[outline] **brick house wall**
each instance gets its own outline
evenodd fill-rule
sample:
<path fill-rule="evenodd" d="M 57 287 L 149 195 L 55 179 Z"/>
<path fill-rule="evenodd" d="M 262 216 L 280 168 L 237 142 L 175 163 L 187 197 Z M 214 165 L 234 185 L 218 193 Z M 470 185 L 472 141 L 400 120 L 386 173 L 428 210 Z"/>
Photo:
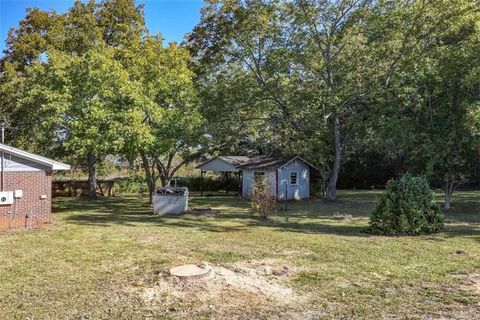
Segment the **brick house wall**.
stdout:
<path fill-rule="evenodd" d="M 52 174 L 51 170 L 39 170 L 35 171 L 18 171 L 4 172 L 4 191 L 8 191 L 23 190 L 23 198 L 15 199 L 13 205 L 0 205 L 0 231 L 4 231 L 16 229 L 35 228 L 45 228 L 51 225 L 52 221 L 51 210 L 51 192 Z"/>

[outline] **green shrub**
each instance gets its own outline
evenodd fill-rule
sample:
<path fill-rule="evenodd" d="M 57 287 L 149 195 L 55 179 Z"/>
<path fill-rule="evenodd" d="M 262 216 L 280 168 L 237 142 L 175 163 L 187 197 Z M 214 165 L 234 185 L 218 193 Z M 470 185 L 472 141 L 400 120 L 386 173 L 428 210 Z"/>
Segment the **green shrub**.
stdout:
<path fill-rule="evenodd" d="M 423 177 L 416 177 L 407 174 L 398 179 L 392 179 L 388 181 L 385 191 L 379 204 L 371 215 L 369 223 L 370 225 L 369 230 L 371 233 L 387 235 L 412 235 L 437 232 L 442 229 L 444 222 L 444 217 L 439 208 L 434 202 L 434 193 L 430 188 L 427 180 Z"/>
<path fill-rule="evenodd" d="M 118 187 L 117 190 L 119 193 L 143 193 L 148 192 L 148 189 L 146 183 L 145 175 L 141 173 L 133 173 L 128 176 L 130 177 L 124 178 L 122 179 L 117 182 Z"/>
<path fill-rule="evenodd" d="M 203 177 L 203 182 L 200 177 L 182 177 L 177 180 L 177 186 L 182 187 L 187 187 L 190 192 L 195 191 L 200 191 L 203 185 L 203 192 L 222 191 L 227 189 L 233 193 L 239 191 L 239 181 L 237 177 L 231 176 L 227 181 L 225 177 L 217 176 L 209 177 Z M 128 177 L 122 179 L 117 182 L 117 191 L 120 193 L 144 193 L 148 192 L 145 175 L 142 171 L 138 172 L 130 172 Z M 156 185 L 161 187 L 160 180 L 157 180 Z M 175 182 L 172 179 L 171 186 L 175 186 Z"/>
<path fill-rule="evenodd" d="M 203 182 L 201 177 L 181 177 L 178 181 L 178 186 L 187 187 L 191 191 L 200 191 L 203 187 L 203 191 L 207 192 L 210 191 L 215 191 L 226 190 L 227 186 L 229 191 L 234 192 L 238 192 L 240 183 L 237 177 L 233 176 L 229 176 L 228 182 L 225 177 L 219 176 L 211 176 L 203 177 Z M 174 184 L 172 181 L 172 185 Z"/>

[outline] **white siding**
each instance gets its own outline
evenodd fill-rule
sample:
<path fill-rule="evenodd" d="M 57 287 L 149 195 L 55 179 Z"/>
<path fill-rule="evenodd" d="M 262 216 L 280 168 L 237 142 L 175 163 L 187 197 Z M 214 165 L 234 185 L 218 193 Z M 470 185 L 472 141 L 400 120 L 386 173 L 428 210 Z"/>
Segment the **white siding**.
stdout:
<path fill-rule="evenodd" d="M 243 170 L 242 189 L 242 197 L 248 197 L 252 196 L 253 192 L 254 180 L 254 176 L 255 172 L 263 172 L 269 184 L 272 196 L 275 196 L 276 190 L 276 174 L 274 170 L 267 170 L 269 171 L 261 170 L 257 170 L 246 169 Z"/>
<path fill-rule="evenodd" d="M 254 171 L 247 169 L 242 171 L 242 196 L 245 197 L 249 197 L 252 195 L 253 189 L 254 175 Z"/>
<path fill-rule="evenodd" d="M 4 171 L 7 172 L 30 171 L 46 171 L 50 170 L 50 168 L 32 161 L 21 158 L 8 153 L 4 151 Z"/>
<path fill-rule="evenodd" d="M 309 187 L 310 185 L 310 181 L 309 166 L 300 160 L 296 159 L 296 160 L 292 162 L 286 166 L 279 169 L 278 170 L 279 183 L 278 188 L 278 200 L 285 200 L 285 194 L 287 191 L 288 199 L 294 199 L 298 200 L 310 197 Z M 293 172 L 297 172 L 297 185 L 290 185 L 290 174 Z"/>

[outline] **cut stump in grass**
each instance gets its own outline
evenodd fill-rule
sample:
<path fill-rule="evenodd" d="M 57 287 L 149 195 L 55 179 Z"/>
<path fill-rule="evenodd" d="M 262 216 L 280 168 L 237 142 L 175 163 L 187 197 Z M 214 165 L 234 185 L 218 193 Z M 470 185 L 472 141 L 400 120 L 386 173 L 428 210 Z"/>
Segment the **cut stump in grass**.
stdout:
<path fill-rule="evenodd" d="M 194 280 L 199 279 L 209 274 L 210 272 L 210 268 L 206 267 L 204 267 L 192 264 L 185 264 L 187 265 L 183 265 L 175 267 L 170 269 L 170 274 L 179 278 L 189 280 Z"/>
<path fill-rule="evenodd" d="M 352 215 L 350 214 L 334 214 L 332 218 L 334 220 L 352 220 Z"/>

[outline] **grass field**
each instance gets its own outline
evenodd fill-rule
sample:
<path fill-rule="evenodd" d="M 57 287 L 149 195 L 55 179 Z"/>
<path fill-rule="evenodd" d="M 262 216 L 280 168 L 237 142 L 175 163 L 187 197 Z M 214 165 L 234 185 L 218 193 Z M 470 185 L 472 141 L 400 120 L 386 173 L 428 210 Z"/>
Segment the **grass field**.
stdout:
<path fill-rule="evenodd" d="M 287 212 L 280 211 L 268 221 L 261 222 L 249 213 L 247 202 L 233 197 L 191 197 L 192 206 L 209 206 L 220 211 L 220 216 L 204 216 L 158 217 L 150 214 L 150 209 L 141 196 L 121 196 L 89 202 L 81 199 L 64 198 L 54 200 L 54 225 L 50 230 L 15 232 L 0 235 L 0 319 L 57 319 L 232 318 L 330 319 L 336 318 L 401 319 L 480 319 L 480 192 L 456 192 L 445 231 L 435 235 L 411 237 L 382 237 L 365 234 L 369 214 L 381 193 L 361 191 L 341 191 L 337 203 L 325 203 L 319 200 L 292 203 Z M 172 279 L 167 272 L 170 267 L 185 263 L 197 263 L 205 261 L 221 269 L 228 276 L 236 276 L 235 280 L 216 279 L 185 282 Z M 333 213 L 353 214 L 352 221 L 332 220 Z"/>

